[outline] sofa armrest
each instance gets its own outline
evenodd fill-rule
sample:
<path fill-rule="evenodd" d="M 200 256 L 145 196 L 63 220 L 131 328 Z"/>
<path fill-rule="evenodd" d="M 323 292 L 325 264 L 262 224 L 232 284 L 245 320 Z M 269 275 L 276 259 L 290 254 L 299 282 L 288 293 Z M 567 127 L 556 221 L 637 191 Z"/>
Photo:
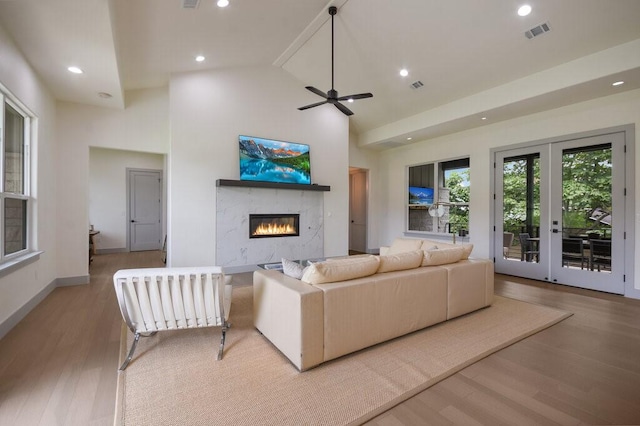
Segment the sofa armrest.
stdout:
<path fill-rule="evenodd" d="M 259 270 L 254 272 L 253 279 L 254 300 L 253 298 L 254 326 L 266 337 L 302 372 L 323 362 L 323 292 L 319 289 L 274 270 Z"/>

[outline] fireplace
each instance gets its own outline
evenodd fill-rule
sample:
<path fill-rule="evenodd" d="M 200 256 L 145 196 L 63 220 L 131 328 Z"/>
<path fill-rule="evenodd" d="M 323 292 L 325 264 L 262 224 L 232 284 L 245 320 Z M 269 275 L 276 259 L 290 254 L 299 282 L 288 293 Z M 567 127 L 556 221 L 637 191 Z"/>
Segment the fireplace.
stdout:
<path fill-rule="evenodd" d="M 249 214 L 249 238 L 262 238 L 285 237 L 299 236 L 299 214 Z"/>

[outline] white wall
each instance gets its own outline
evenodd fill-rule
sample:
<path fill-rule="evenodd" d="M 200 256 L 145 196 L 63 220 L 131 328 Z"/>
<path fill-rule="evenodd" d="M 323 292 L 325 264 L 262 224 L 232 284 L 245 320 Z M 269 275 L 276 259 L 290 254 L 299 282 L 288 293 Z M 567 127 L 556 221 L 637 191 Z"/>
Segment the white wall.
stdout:
<path fill-rule="evenodd" d="M 158 170 L 162 171 L 164 167 L 164 155 L 129 151 L 98 148 L 90 148 L 89 157 L 89 223 L 101 232 L 94 237 L 98 253 L 111 250 L 124 251 L 127 247 L 127 168 Z M 163 223 L 166 223 L 166 195 L 163 207 Z"/>
<path fill-rule="evenodd" d="M 57 180 L 60 190 L 58 195 L 57 248 L 60 255 L 58 261 L 58 278 L 86 276 L 88 272 L 88 239 L 87 235 L 89 223 L 89 147 L 111 148 L 161 154 L 167 154 L 169 145 L 169 108 L 167 88 L 161 88 L 127 92 L 127 104 L 124 110 L 103 108 L 64 102 L 59 102 L 57 119 L 59 148 L 57 152 L 58 172 Z"/>
<path fill-rule="evenodd" d="M 470 228 L 471 242 L 475 244 L 474 253 L 480 257 L 489 257 L 491 232 L 490 227 L 490 181 L 492 169 L 490 165 L 490 148 L 504 146 L 628 124 L 635 124 L 636 143 L 640 126 L 640 89 L 511 120 L 382 152 L 380 156 L 380 182 L 388 182 L 388 187 L 383 189 L 379 216 L 386 219 L 381 222 L 380 245 L 388 245 L 396 236 L 401 236 L 405 229 L 405 168 L 409 165 L 470 155 L 471 192 L 470 197 Z M 635 204 L 635 245 L 636 257 L 640 252 L 640 173 L 640 150 L 636 146 Z M 635 289 L 640 289 L 640 264 L 635 266 Z"/>
<path fill-rule="evenodd" d="M 177 75 L 172 78 L 170 85 L 171 145 L 169 160 L 169 242 L 168 263 L 172 266 L 191 266 L 199 264 L 210 264 L 215 260 L 216 234 L 216 179 L 239 179 L 238 134 L 310 144 L 312 182 L 331 186 L 331 191 L 324 193 L 325 255 L 345 255 L 348 251 L 348 160 L 349 152 L 348 119 L 333 106 L 327 105 L 305 111 L 298 111 L 297 107 L 317 100 L 304 89 L 303 85 L 280 68 L 268 66 L 210 71 Z"/>
<path fill-rule="evenodd" d="M 32 196 L 34 200 L 33 207 L 38 219 L 34 226 L 35 233 L 30 238 L 36 249 L 44 251 L 39 260 L 0 278 L 0 337 L 3 330 L 3 323 L 57 278 L 56 261 L 56 227 L 52 225 L 56 215 L 56 165 L 53 159 L 57 150 L 55 134 L 56 130 L 56 106 L 53 97 L 2 28 L 0 29 L 0 83 L 21 101 L 37 118 L 35 142 L 31 149 L 31 165 L 34 177 Z"/>

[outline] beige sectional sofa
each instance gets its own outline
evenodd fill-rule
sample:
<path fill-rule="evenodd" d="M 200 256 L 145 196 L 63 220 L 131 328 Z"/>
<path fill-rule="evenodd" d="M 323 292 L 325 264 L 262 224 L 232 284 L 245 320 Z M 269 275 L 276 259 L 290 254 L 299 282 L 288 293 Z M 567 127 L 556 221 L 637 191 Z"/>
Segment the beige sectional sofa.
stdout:
<path fill-rule="evenodd" d="M 433 241 L 413 239 L 396 239 L 390 247 L 381 248 L 381 256 L 369 255 L 330 260 L 313 264 L 306 269 L 300 280 L 275 270 L 259 270 L 254 272 L 253 280 L 254 300 L 254 326 L 268 339 L 302 372 L 324 362 L 490 305 L 493 299 L 493 263 L 486 259 L 467 259 L 473 246 L 455 246 Z"/>

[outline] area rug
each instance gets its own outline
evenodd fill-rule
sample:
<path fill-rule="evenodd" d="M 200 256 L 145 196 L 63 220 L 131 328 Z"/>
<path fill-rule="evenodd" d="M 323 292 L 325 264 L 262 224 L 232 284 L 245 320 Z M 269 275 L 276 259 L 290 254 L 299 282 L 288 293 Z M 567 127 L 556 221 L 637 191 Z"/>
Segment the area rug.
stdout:
<path fill-rule="evenodd" d="M 252 326 L 252 286 L 234 288 L 230 318 L 233 324 L 228 332 L 223 361 L 216 361 L 220 332 L 215 328 L 165 332 L 141 339 L 133 360 L 125 372 L 119 373 L 115 426 L 172 425 L 343 425 L 361 424 L 469 365 L 511 344 L 565 319 L 572 314 L 546 307 L 496 296 L 494 304 L 490 307 L 346 356 L 301 373 L 264 337 Z M 121 361 L 125 356 L 133 335 L 124 328 L 121 346 Z"/>

